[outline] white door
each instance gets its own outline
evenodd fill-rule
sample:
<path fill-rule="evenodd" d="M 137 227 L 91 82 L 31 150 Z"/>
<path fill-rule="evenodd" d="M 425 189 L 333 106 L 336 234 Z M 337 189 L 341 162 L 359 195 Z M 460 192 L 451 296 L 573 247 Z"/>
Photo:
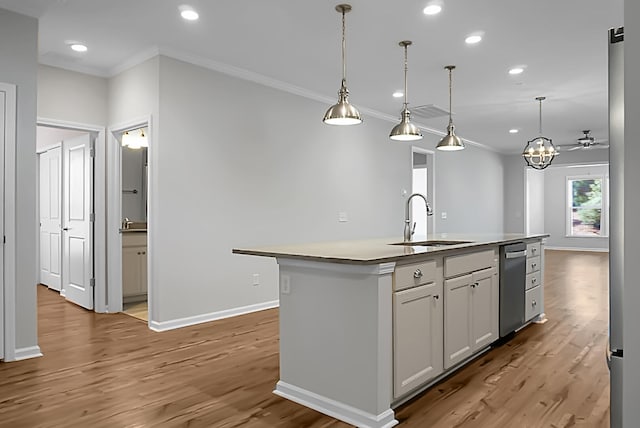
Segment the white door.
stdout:
<path fill-rule="evenodd" d="M 61 253 L 62 249 L 61 230 L 62 225 L 61 212 L 62 205 L 61 192 L 62 173 L 61 168 L 61 148 L 58 147 L 40 154 L 40 201 L 39 205 L 40 217 L 40 283 L 44 284 L 53 289 L 60 291 L 61 287 Z"/>
<path fill-rule="evenodd" d="M 94 137 L 88 134 L 63 141 L 64 189 L 63 226 L 63 291 L 67 300 L 89 309 L 93 309 L 94 305 L 93 280 L 93 224 L 92 220 L 93 206 L 93 165 L 91 141 Z"/>

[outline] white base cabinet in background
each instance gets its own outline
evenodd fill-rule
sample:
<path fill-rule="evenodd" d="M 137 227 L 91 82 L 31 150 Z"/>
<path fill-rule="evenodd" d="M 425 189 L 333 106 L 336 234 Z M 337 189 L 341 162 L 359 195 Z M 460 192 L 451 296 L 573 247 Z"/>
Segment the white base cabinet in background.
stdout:
<path fill-rule="evenodd" d="M 122 273 L 123 301 L 127 303 L 146 300 L 147 296 L 147 234 L 143 232 L 133 232 L 129 233 L 124 233 L 122 239 L 123 244 L 122 253 Z"/>

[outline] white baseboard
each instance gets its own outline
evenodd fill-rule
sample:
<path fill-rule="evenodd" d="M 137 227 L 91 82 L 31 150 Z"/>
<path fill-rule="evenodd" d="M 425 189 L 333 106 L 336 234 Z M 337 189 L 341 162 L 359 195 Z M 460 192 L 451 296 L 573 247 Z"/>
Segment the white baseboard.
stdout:
<path fill-rule="evenodd" d="M 594 248 L 572 247 L 560 247 L 545 245 L 545 250 L 550 250 L 571 251 L 592 252 L 609 252 L 609 248 Z"/>
<path fill-rule="evenodd" d="M 393 410 L 389 408 L 379 415 L 375 415 L 356 408 L 284 382 L 279 380 L 273 393 L 275 394 L 345 422 L 358 427 L 371 428 L 390 428 L 398 424 Z"/>
<path fill-rule="evenodd" d="M 274 308 L 279 306 L 279 300 L 276 300 L 267 302 L 230 309 L 201 315 L 160 322 L 151 320 L 149 324 L 150 329 L 159 332 L 166 331 L 198 324 L 246 314 Z"/>
<path fill-rule="evenodd" d="M 30 346 L 32 347 L 20 348 L 16 349 L 15 354 L 15 359 L 11 361 L 18 361 L 32 358 L 41 357 L 43 356 L 39 347 L 40 346 Z"/>

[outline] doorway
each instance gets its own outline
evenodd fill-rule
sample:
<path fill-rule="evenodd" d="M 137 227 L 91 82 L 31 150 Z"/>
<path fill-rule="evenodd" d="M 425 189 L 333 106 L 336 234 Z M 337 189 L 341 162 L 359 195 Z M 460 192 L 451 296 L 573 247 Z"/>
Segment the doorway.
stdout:
<path fill-rule="evenodd" d="M 99 132 L 83 130 L 60 128 L 39 125 L 37 129 L 38 177 L 38 209 L 39 213 L 38 248 L 39 282 L 58 292 L 69 301 L 90 310 L 95 308 L 94 289 L 95 284 L 94 269 L 94 169 L 95 143 Z"/>
<path fill-rule="evenodd" d="M 435 213 L 435 194 L 434 171 L 434 152 L 416 147 L 412 147 L 412 193 L 420 193 L 426 197 Z M 427 216 L 423 204 L 417 203 L 413 203 L 411 209 L 411 221 L 415 223 L 415 232 L 416 236 L 427 236 L 436 233 L 435 227 L 434 216 Z"/>
<path fill-rule="evenodd" d="M 152 216 L 153 211 L 149 209 L 152 194 L 152 181 L 148 177 L 152 176 L 153 153 L 151 118 L 145 117 L 111 127 L 108 132 L 107 151 L 107 198 L 108 214 L 107 234 L 108 262 L 107 269 L 110 280 L 108 289 L 110 308 L 117 312 L 124 312 L 151 324 L 153 309 L 153 287 L 151 263 Z"/>

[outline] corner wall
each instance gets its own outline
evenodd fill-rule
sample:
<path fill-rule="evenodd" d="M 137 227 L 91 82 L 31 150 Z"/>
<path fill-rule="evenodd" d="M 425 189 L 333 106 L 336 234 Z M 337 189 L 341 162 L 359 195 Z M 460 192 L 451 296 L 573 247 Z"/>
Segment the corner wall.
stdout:
<path fill-rule="evenodd" d="M 16 349 L 19 357 L 32 356 L 37 353 L 36 274 L 37 269 L 35 261 L 36 245 L 36 121 L 37 49 L 38 23 L 36 19 L 0 9 L 0 59 L 0 81 L 17 86 L 17 104 L 15 201 L 7 201 L 6 210 L 14 210 L 16 222 L 15 237 L 16 242 L 7 242 L 7 246 L 15 246 L 16 294 L 15 308 L 16 320 Z"/>

